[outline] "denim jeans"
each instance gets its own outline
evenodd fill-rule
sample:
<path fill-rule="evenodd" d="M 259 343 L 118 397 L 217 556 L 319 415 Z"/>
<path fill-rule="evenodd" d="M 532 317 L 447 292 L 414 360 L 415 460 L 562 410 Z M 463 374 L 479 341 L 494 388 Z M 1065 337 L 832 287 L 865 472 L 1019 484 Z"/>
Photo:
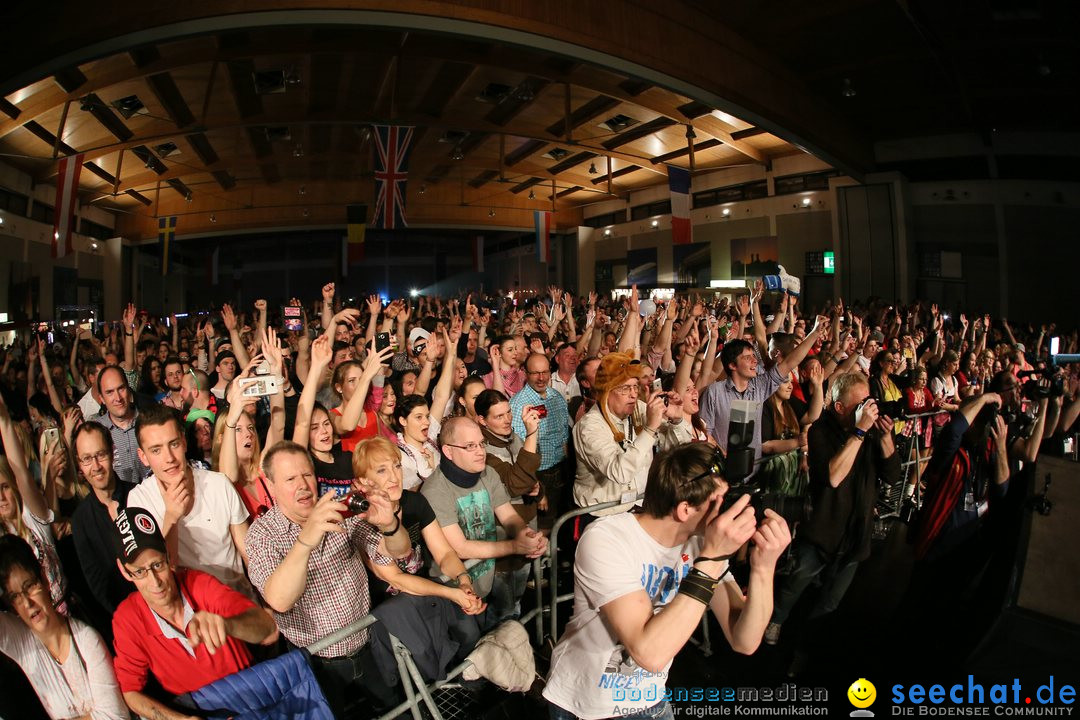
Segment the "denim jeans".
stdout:
<path fill-rule="evenodd" d="M 615 716 L 617 718 L 628 718 L 634 720 L 674 720 L 674 715 L 672 707 L 667 700 L 663 700 L 652 706 L 631 714 Z M 549 720 L 579 720 L 577 716 L 561 707 L 549 702 Z"/>
<path fill-rule="evenodd" d="M 369 645 L 365 645 L 352 655 L 334 658 L 311 656 L 311 662 L 315 675 L 336 718 L 343 719 L 346 706 L 359 697 L 366 698 L 369 707 L 379 714 L 393 707 L 398 701 L 396 689 L 387 687 L 382 680 Z"/>
<path fill-rule="evenodd" d="M 808 543 L 796 540 L 792 550 L 794 557 L 794 567 L 788 575 L 782 577 L 777 587 L 772 622 L 783 624 L 810 582 L 821 573 L 825 572 L 821 594 L 810 614 L 811 620 L 831 612 L 837 608 L 854 576 L 858 563 L 825 559 L 817 548 Z"/>

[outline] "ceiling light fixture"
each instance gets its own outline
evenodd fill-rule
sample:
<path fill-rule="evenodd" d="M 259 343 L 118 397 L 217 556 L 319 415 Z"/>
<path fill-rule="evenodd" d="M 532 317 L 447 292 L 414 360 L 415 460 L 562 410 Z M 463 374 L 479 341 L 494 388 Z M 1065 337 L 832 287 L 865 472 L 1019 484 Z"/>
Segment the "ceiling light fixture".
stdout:
<path fill-rule="evenodd" d="M 298 190 L 298 194 L 302 196 L 306 194 L 306 186 L 304 185 L 300 185 Z"/>
<path fill-rule="evenodd" d="M 594 162 L 590 164 L 589 171 L 588 169 L 589 174 L 597 174 L 597 170 L 595 164 L 595 162 Z"/>
<path fill-rule="evenodd" d="M 731 208 L 723 208 L 722 210 L 722 214 L 725 218 L 726 217 L 730 216 L 731 212 Z"/>
<path fill-rule="evenodd" d="M 310 212 L 308 208 L 304 208 L 302 212 L 302 216 L 307 219 L 310 215 Z"/>
<path fill-rule="evenodd" d="M 685 137 L 692 140 L 696 138 L 696 134 L 692 125 L 687 123 Z"/>
<path fill-rule="evenodd" d="M 188 203 L 192 202 L 192 194 L 189 190 L 185 195 L 185 199 Z"/>
<path fill-rule="evenodd" d="M 419 188 L 418 193 L 420 195 L 422 195 L 426 193 L 426 184 L 421 184 Z"/>
<path fill-rule="evenodd" d="M 531 188 L 528 197 L 529 200 L 535 200 L 536 198 L 535 193 Z"/>
<path fill-rule="evenodd" d="M 464 159 L 464 155 L 459 146 L 455 146 L 450 155 L 450 159 L 456 161 L 460 161 Z"/>
<path fill-rule="evenodd" d="M 653 219 L 651 222 L 651 227 L 656 228 L 658 227 L 660 223 L 658 219 Z"/>
<path fill-rule="evenodd" d="M 209 218 L 211 223 L 215 223 L 217 222 L 216 215 L 213 213 L 211 213 Z"/>
<path fill-rule="evenodd" d="M 850 78 L 843 78 L 843 86 L 841 92 L 842 96 L 846 98 L 850 98 L 856 96 L 856 91 L 852 85 Z"/>
<path fill-rule="evenodd" d="M 91 241 L 91 242 L 89 246 L 91 251 L 96 252 L 99 248 L 97 241 Z"/>
<path fill-rule="evenodd" d="M 493 218 L 496 214 L 494 209 L 490 209 L 488 215 L 488 216 Z"/>
<path fill-rule="evenodd" d="M 612 234 L 612 229 L 608 228 L 604 230 L 604 236 L 609 238 Z"/>
<path fill-rule="evenodd" d="M 293 151 L 293 157 L 300 158 L 304 156 L 304 152 L 303 148 L 301 144 L 297 144 Z"/>
<path fill-rule="evenodd" d="M 805 208 L 806 207 L 810 206 L 812 202 L 811 198 L 805 196 L 802 200 L 802 204 Z"/>

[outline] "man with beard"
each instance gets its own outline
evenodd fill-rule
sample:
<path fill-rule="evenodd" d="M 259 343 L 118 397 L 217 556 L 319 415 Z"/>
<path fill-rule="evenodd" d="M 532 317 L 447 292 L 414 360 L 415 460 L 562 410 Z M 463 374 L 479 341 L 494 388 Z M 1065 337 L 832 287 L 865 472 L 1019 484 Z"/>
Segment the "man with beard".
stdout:
<path fill-rule="evenodd" d="M 179 357 L 173 356 L 166 359 L 163 366 L 163 379 L 166 390 L 155 398 L 160 403 L 177 411 L 184 412 L 185 408 L 182 389 L 182 380 L 184 375 L 183 364 Z"/>

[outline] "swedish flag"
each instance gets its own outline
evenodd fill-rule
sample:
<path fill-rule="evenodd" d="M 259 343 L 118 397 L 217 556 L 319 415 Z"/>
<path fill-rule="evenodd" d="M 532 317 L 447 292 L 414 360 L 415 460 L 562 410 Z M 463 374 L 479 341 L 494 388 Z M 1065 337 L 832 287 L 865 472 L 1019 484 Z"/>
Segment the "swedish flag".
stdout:
<path fill-rule="evenodd" d="M 169 244 L 175 234 L 177 216 L 159 217 L 159 244 L 161 248 L 161 273 L 164 277 L 168 272 L 169 254 Z"/>

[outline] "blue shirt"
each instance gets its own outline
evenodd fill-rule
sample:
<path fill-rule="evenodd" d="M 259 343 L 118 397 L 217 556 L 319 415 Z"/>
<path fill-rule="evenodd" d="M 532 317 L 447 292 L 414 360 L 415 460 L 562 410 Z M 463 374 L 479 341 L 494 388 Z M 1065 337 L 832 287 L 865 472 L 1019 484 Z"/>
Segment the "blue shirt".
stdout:
<path fill-rule="evenodd" d="M 541 456 L 540 471 L 545 470 L 561 462 L 565 456 L 566 444 L 569 437 L 569 418 L 566 400 L 560 393 L 549 386 L 543 399 L 528 383 L 510 399 L 513 431 L 524 439 L 527 431 L 521 416 L 524 407 L 544 405 L 547 409 L 547 417 L 541 419 L 538 432 L 538 450 Z"/>

